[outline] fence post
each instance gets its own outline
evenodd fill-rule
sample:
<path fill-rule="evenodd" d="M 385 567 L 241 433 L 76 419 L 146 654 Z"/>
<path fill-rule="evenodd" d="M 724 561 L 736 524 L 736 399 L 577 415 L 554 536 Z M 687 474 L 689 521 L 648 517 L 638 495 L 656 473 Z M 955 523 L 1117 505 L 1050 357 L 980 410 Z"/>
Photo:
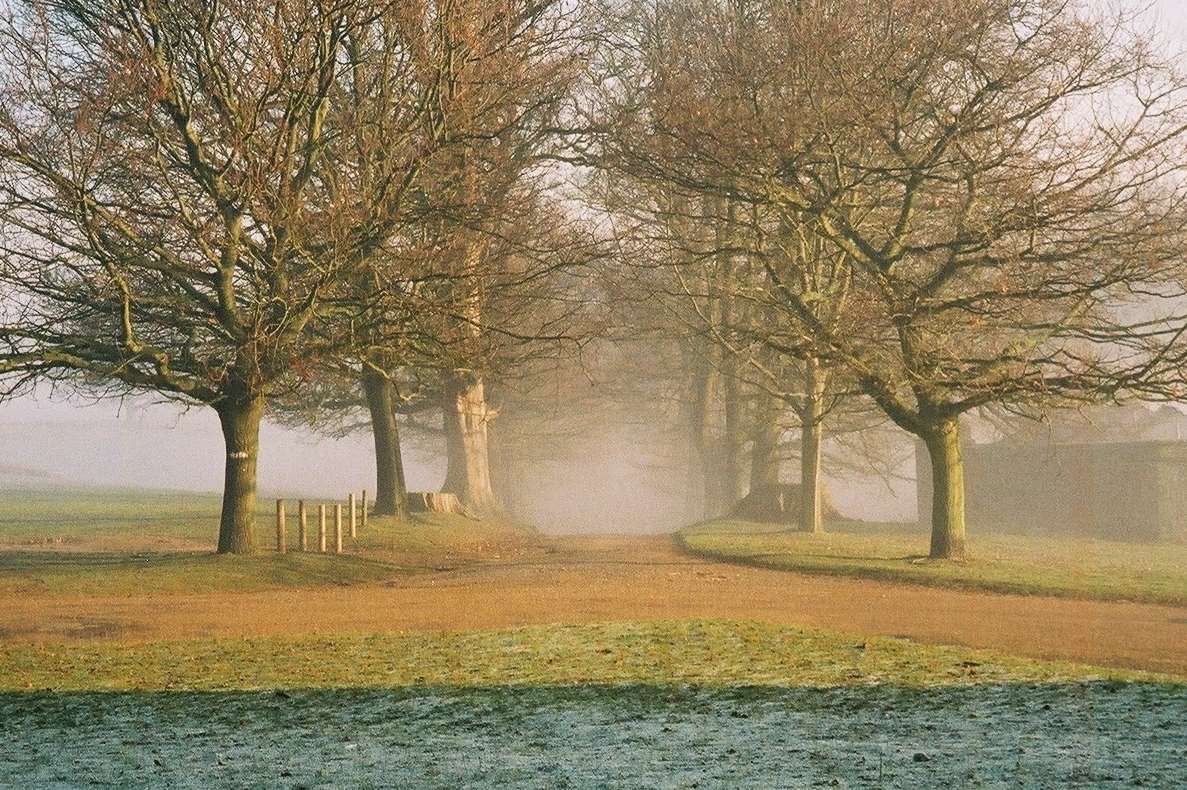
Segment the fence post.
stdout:
<path fill-rule="evenodd" d="M 349 528 L 351 540 L 357 538 L 357 524 L 356 501 L 355 494 L 352 492 L 348 494 L 349 520 Z"/>
<path fill-rule="evenodd" d="M 334 504 L 335 528 L 335 554 L 341 554 L 343 550 L 343 531 L 342 504 L 339 502 Z"/>
<path fill-rule="evenodd" d="M 361 525 L 364 530 L 367 526 L 368 515 L 367 500 L 367 492 L 365 488 L 362 492 L 361 501 Z"/>
<path fill-rule="evenodd" d="M 308 515 L 305 500 L 301 499 L 298 503 L 299 549 L 302 553 L 307 551 L 307 519 Z"/>
<path fill-rule="evenodd" d="M 326 505 L 322 502 L 318 507 L 319 533 L 318 535 L 319 551 L 324 554 L 327 550 L 327 518 Z"/>
<path fill-rule="evenodd" d="M 285 503 L 284 499 L 277 499 L 277 549 L 281 554 L 285 554 Z"/>

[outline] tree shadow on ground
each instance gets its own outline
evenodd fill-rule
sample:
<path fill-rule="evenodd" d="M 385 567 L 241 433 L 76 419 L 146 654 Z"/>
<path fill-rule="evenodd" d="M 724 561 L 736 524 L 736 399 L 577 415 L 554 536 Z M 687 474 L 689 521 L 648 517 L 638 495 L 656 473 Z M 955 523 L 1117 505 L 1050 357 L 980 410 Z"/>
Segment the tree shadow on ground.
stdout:
<path fill-rule="evenodd" d="M 87 568 L 119 566 L 133 564 L 166 566 L 187 564 L 197 559 L 215 556 L 213 551 L 168 551 L 164 552 L 144 551 L 125 552 L 121 551 L 67 551 L 12 549 L 0 551 L 0 572 L 15 572 L 56 567 Z"/>
<path fill-rule="evenodd" d="M 348 553 L 340 555 L 293 551 L 285 554 L 266 552 L 248 556 L 219 555 L 211 551 L 157 552 L 6 550 L 0 552 L 0 594 L 130 595 L 151 592 L 188 592 L 195 593 L 260 590 L 376 583 L 406 576 L 416 570 L 384 557 Z"/>

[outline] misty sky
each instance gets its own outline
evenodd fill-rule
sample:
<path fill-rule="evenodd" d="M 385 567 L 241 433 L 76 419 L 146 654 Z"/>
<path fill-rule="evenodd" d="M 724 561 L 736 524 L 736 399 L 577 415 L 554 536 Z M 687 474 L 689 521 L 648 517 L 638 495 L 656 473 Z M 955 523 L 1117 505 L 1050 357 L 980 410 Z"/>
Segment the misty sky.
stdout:
<path fill-rule="evenodd" d="M 58 484 L 100 484 L 216 491 L 221 490 L 224 452 L 217 418 L 211 409 L 195 408 L 183 414 L 175 406 L 107 403 L 86 406 L 43 397 L 23 399 L 0 405 L 0 485 L 12 481 L 11 468 L 19 466 L 44 473 L 43 481 Z M 349 489 L 373 488 L 374 470 L 368 435 L 332 440 L 265 424 L 261 438 L 259 481 L 262 492 L 311 497 L 340 496 Z M 635 460 L 608 452 L 579 475 L 544 485 L 543 498 L 551 504 L 558 527 L 645 529 L 652 498 L 647 491 L 628 491 L 636 477 L 631 468 Z M 901 484 L 892 492 L 876 480 L 859 486 L 850 481 L 832 487 L 835 500 L 850 515 L 874 519 L 914 517 L 914 486 Z M 1187 0 L 1120 0 L 1121 5 L 1132 9 L 1151 5 L 1153 23 L 1168 40 L 1187 50 Z M 439 487 L 443 470 L 430 453 L 420 458 L 414 449 L 407 454 L 410 490 L 427 490 Z M 674 526 L 656 521 L 654 529 Z"/>

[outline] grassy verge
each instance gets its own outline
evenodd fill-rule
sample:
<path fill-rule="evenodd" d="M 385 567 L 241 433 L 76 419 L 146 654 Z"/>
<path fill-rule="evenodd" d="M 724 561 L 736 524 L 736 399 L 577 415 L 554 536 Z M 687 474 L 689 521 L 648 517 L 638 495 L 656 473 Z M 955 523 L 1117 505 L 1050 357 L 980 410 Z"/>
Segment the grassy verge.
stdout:
<path fill-rule="evenodd" d="M 778 569 L 844 575 L 995 592 L 1108 600 L 1125 600 L 1187 606 L 1187 546 L 1130 544 L 1082 538 L 1003 535 L 974 535 L 970 542 L 970 559 L 963 561 L 931 561 L 926 558 L 927 534 L 913 526 L 846 523 L 828 525 L 829 533 L 819 536 L 787 531 L 778 525 L 722 520 L 690 526 L 676 536 L 683 549 L 702 556 Z"/>
<path fill-rule="evenodd" d="M 1028 682 L 1049 683 L 1088 680 L 1172 682 L 1152 674 L 1020 658 L 956 647 L 921 645 L 906 640 L 877 638 L 858 643 L 852 637 L 826 631 L 747 622 L 683 621 L 534 627 L 482 632 L 397 634 L 356 636 L 168 641 L 128 645 L 110 641 L 47 645 L 0 643 L 0 690 L 192 690 L 247 689 L 553 686 L 578 684 L 728 687 L 773 686 L 823 687 L 885 684 L 912 687 Z"/>

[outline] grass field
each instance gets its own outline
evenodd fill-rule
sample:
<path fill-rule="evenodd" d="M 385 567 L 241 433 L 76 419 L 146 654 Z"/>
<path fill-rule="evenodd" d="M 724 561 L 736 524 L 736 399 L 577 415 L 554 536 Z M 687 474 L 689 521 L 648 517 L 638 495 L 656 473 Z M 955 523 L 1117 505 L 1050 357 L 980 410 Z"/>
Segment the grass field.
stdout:
<path fill-rule="evenodd" d="M 348 597 L 358 612 L 374 611 L 383 591 L 399 589 L 410 607 L 441 606 L 440 584 L 474 585 L 477 601 L 514 590 L 507 577 L 531 580 L 531 611 L 545 605 L 536 596 L 570 572 L 582 591 L 648 569 L 658 599 L 733 583 L 670 546 L 618 553 L 600 544 L 563 545 L 511 524 L 437 515 L 404 522 L 374 518 L 342 556 L 296 552 L 224 558 L 213 554 L 218 498 L 165 492 L 7 492 L 9 521 L 0 522 L 0 602 L 35 595 L 83 624 L 50 633 L 0 630 L 0 788 L 100 786 L 105 787 L 594 787 L 1015 786 L 1187 786 L 1187 679 L 946 645 L 749 620 L 651 618 L 650 609 L 610 622 L 551 622 L 505 629 L 395 631 L 386 614 L 365 632 L 316 630 L 307 609 L 315 597 L 336 614 Z M 1021 591 L 1085 594 L 1181 602 L 1184 575 L 1179 556 L 1137 547 L 1067 546 L 1010 540 L 973 543 L 978 559 L 962 565 L 913 561 L 926 536 L 889 527 L 859 528 L 808 542 L 746 524 L 709 524 L 685 531 L 679 539 L 692 550 L 777 567 L 812 556 L 812 570 Z M 182 638 L 121 629 L 104 621 L 134 608 L 160 623 L 163 609 L 187 602 L 206 613 L 218 602 L 222 629 Z M 246 603 L 250 599 L 281 600 L 296 629 L 284 636 L 251 635 Z M 272 541 L 272 502 L 260 508 L 260 547 Z M 89 602 L 100 607 L 95 617 L 77 615 Z"/>
<path fill-rule="evenodd" d="M 0 712 L 8 736 L 0 744 L 0 786 L 73 786 L 82 778 L 98 786 L 509 787 L 628 788 L 860 786 L 1175 786 L 1187 781 L 1187 695 L 1184 686 L 1147 675 L 881 639 L 864 642 L 813 629 L 700 621 L 540 627 L 489 632 L 324 639 L 191 641 L 134 646 L 101 643 L 3 648 L 0 659 Z"/>
<path fill-rule="evenodd" d="M 92 489 L 34 488 L 30 489 L 5 489 L 0 494 L 5 507 L 0 520 L 0 548 L 102 549 L 108 551 L 133 551 L 211 550 L 217 539 L 220 499 L 217 495 L 186 492 L 150 491 L 131 489 Z M 266 500 L 261 500 L 257 514 L 262 521 L 272 513 Z"/>
<path fill-rule="evenodd" d="M 0 595 L 130 595 L 144 593 L 204 593 L 230 590 L 246 592 L 282 588 L 369 583 L 417 572 L 486 559 L 534 539 L 531 532 L 511 523 L 436 514 L 417 515 L 403 522 L 388 518 L 372 519 L 355 541 L 346 537 L 343 556 L 315 553 L 317 524 L 316 503 L 310 508 L 308 552 L 297 551 L 296 502 L 290 502 L 288 517 L 289 553 L 275 553 L 274 502 L 262 498 L 257 513 L 257 556 L 215 556 L 220 500 L 216 495 L 110 489 L 80 490 L 19 490 L 2 492 L 8 518 L 0 520 Z"/>
<path fill-rule="evenodd" d="M 599 685 L 693 685 L 703 687 L 789 686 L 821 687 L 886 683 L 906 687 L 985 683 L 1167 680 L 1153 674 L 1021 658 L 957 647 L 917 644 L 908 640 L 876 638 L 861 641 L 828 631 L 754 623 L 703 621 L 540 626 L 480 632 L 313 636 L 293 638 L 186 640 L 128 643 L 113 640 L 51 644 L 0 643 L 0 690 L 249 690 L 262 689 L 435 686 L 448 687 Z"/>
<path fill-rule="evenodd" d="M 783 526 L 721 519 L 684 528 L 677 537 L 683 547 L 696 554 L 728 561 L 802 572 L 834 574 L 994 592 L 1187 605 L 1187 546 L 1131 544 L 1090 539 L 1009 535 L 971 535 L 968 561 L 931 561 L 926 558 L 928 535 L 914 525 L 845 522 L 827 525 L 828 533 L 818 536 L 788 530 Z"/>

